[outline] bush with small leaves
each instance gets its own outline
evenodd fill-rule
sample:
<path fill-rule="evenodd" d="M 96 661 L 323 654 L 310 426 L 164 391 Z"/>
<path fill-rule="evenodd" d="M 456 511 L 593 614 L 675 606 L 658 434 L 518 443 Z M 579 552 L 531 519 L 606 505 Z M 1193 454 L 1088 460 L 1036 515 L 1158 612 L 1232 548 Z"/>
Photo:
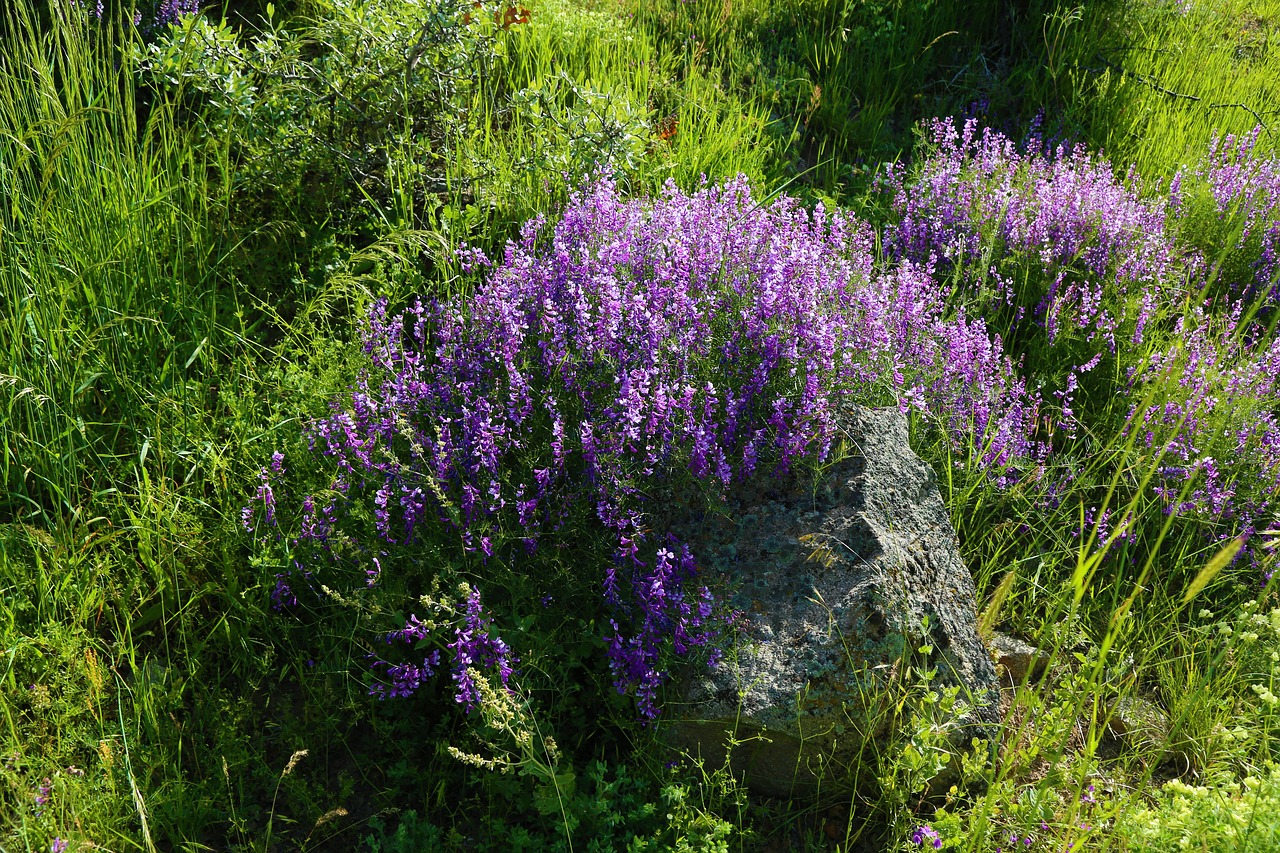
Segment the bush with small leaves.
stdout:
<path fill-rule="evenodd" d="M 264 195 L 276 205 L 270 212 L 307 223 L 332 220 L 342 231 L 389 219 L 411 228 L 423 211 L 426 196 L 444 191 L 446 162 L 460 135 L 467 132 L 472 99 L 496 54 L 492 16 L 470 16 L 471 4 L 453 0 L 370 2 L 366 0 L 323 0 L 310 24 L 299 28 L 268 21 L 265 30 L 252 38 L 205 17 L 191 17 L 168 29 L 146 49 L 143 73 L 155 83 L 172 89 L 189 104 L 202 136 L 229 148 L 235 167 L 233 189 L 245 197 Z"/>

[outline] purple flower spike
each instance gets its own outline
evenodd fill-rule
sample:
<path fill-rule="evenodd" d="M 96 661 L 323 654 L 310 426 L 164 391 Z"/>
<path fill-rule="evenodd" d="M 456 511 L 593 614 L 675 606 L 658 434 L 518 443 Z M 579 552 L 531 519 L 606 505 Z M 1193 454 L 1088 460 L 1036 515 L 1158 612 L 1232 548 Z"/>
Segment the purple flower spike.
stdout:
<path fill-rule="evenodd" d="M 154 17 L 154 27 L 158 28 L 179 23 L 183 18 L 199 13 L 200 0 L 159 0 Z"/>
<path fill-rule="evenodd" d="M 45 776 L 34 797 L 34 803 L 35 813 L 37 817 L 41 816 L 51 799 L 52 787 L 50 778 Z"/>

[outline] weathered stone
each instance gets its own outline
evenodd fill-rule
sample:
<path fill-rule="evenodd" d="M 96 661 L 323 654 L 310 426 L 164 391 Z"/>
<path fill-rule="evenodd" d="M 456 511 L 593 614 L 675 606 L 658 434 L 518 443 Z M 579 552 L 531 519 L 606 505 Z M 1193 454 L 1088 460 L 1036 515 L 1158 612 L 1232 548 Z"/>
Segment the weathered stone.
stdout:
<path fill-rule="evenodd" d="M 1006 686 L 1019 686 L 1042 677 L 1046 672 L 1050 662 L 1050 655 L 1038 648 L 1020 639 L 999 633 L 994 633 L 989 643 L 992 652 L 998 664 L 1004 668 L 1007 679 Z"/>
<path fill-rule="evenodd" d="M 798 475 L 759 477 L 732 493 L 725 513 L 663 518 L 668 528 L 691 546 L 706 570 L 721 572 L 738 592 L 733 605 L 747 615 L 741 642 L 719 669 L 697 675 L 681 689 L 682 700 L 664 705 L 664 735 L 674 746 L 700 755 L 714 767 L 726 760 L 759 793 L 776 796 L 812 795 L 821 781 L 847 779 L 868 756 L 869 740 L 883 735 L 884 703 L 905 662 L 938 669 L 937 683 L 958 684 L 971 710 L 956 735 L 966 743 L 973 736 L 991 737 L 998 715 L 997 679 L 993 664 L 977 633 L 972 579 L 964 565 L 932 471 L 908 446 L 906 418 L 896 410 L 854 409 L 843 422 L 849 452 L 816 479 Z"/>
<path fill-rule="evenodd" d="M 1168 716 L 1153 702 L 1134 696 L 1125 696 L 1111 703 L 1107 725 L 1109 733 L 1129 749 L 1158 748 L 1163 755 L 1169 739 L 1170 727 Z"/>

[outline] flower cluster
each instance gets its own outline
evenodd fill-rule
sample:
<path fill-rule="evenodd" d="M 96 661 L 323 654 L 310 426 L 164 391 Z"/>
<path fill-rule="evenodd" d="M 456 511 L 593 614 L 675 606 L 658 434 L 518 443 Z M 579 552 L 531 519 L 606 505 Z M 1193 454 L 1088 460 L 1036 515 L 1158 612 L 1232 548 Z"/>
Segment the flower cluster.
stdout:
<path fill-rule="evenodd" d="M 371 665 L 372 670 L 383 669 L 387 682 L 375 682 L 370 688 L 370 694 L 381 699 L 392 698 L 406 698 L 413 695 L 433 676 L 440 663 L 440 650 L 434 650 L 419 662 L 410 662 L 395 664 L 375 658 Z"/>
<path fill-rule="evenodd" d="M 159 0 L 155 9 L 152 26 L 156 29 L 173 24 L 178 24 L 183 18 L 199 13 L 200 0 Z"/>
<path fill-rule="evenodd" d="M 1275 495 L 1280 494 L 1280 426 L 1273 411 L 1280 397 L 1280 340 L 1269 340 L 1250 324 L 1238 303 L 1225 317 L 1214 317 L 1200 309 L 1179 320 L 1176 331 L 1177 342 L 1152 356 L 1145 368 L 1134 376 L 1138 390 L 1149 389 L 1130 416 L 1140 443 L 1161 452 L 1163 463 L 1154 489 L 1168 511 L 1228 521 L 1247 537 L 1269 523 Z"/>
<path fill-rule="evenodd" d="M 1280 278 L 1280 157 L 1259 153 L 1258 142 L 1261 127 L 1242 137 L 1230 135 L 1212 142 L 1206 162 L 1194 173 L 1207 184 L 1218 216 L 1238 221 L 1237 250 L 1249 249 L 1256 257 L 1251 258 L 1252 281 L 1227 282 L 1234 298 L 1262 295 L 1273 301 L 1277 296 L 1275 289 Z"/>
<path fill-rule="evenodd" d="M 178 24 L 188 17 L 199 13 L 200 0 L 157 0 L 144 14 L 144 6 L 140 6 L 134 10 L 132 20 L 133 25 L 141 27 L 148 36 L 170 25 Z M 84 6 L 95 19 L 102 21 L 106 13 L 104 0 L 91 0 L 83 0 Z"/>
<path fill-rule="evenodd" d="M 655 691 L 666 677 L 662 657 L 714 646 L 716 611 L 709 589 L 696 583 L 696 554 L 650 530 L 645 497 L 671 475 L 691 477 L 716 492 L 759 471 L 772 472 L 832 453 L 842 407 L 852 402 L 891 402 L 930 415 L 980 467 L 1002 472 L 1031 455 L 1036 406 L 984 322 L 950 312 L 930 265 L 906 261 L 887 271 L 875 267 L 871 229 L 846 215 L 806 209 L 790 198 L 760 203 L 741 179 L 687 194 L 670 185 L 657 199 L 626 201 L 608 179 L 574 198 L 554 227 L 530 221 L 499 263 L 469 249 L 461 257 L 482 278 L 473 291 L 450 302 L 416 303 L 397 316 L 383 302 L 374 307 L 363 346 L 371 362 L 347 399 L 311 428 L 311 447 L 337 466 L 330 494 L 349 502 L 367 494 L 376 535 L 386 543 L 411 543 L 426 529 L 453 529 L 466 550 L 482 560 L 519 561 L 562 530 L 574 508 L 583 508 L 616 545 L 600 586 L 614 627 L 608 651 L 619 690 L 635 692 L 644 715 L 656 715 Z M 333 498 L 304 500 L 299 542 L 326 543 L 337 520 Z M 469 695 L 463 669 L 454 666 L 460 695 Z M 406 685 L 429 670 L 402 671 Z M 475 659 L 497 660 L 492 650 Z"/>
<path fill-rule="evenodd" d="M 886 236 L 891 253 L 922 263 L 935 259 L 943 268 L 961 270 L 969 287 L 993 289 L 994 297 L 1031 313 L 1053 341 L 1065 328 L 1074 328 L 1114 350 L 1118 333 L 1140 343 L 1167 288 L 1182 281 L 1189 266 L 1197 269 L 1198 260 L 1179 248 L 1165 224 L 1169 214 L 1166 203 L 1144 199 L 1135 188 L 1137 177 L 1132 171 L 1122 183 L 1107 162 L 1093 157 L 1081 147 L 1020 150 L 1008 137 L 970 120 L 958 128 L 953 121 L 936 120 L 926 129 L 932 152 L 916 169 L 891 173 L 886 180 L 897 219 Z M 1009 257 L 1032 265 L 1035 276 L 1003 274 L 1000 263 Z"/>
<path fill-rule="evenodd" d="M 52 784 L 50 778 L 45 777 L 42 782 L 38 787 L 34 799 L 34 808 L 36 817 L 42 816 L 45 808 L 50 802 L 52 795 Z"/>
<path fill-rule="evenodd" d="M 476 666 L 496 670 L 504 687 L 508 687 L 514 661 L 510 648 L 501 638 L 490 634 L 492 620 L 484 615 L 479 590 L 472 590 L 468 597 L 463 623 L 455 631 L 455 640 L 447 646 L 453 657 L 452 675 L 456 689 L 455 700 L 469 711 L 480 703 L 480 690 L 476 681 Z"/>
<path fill-rule="evenodd" d="M 931 825 L 926 824 L 918 827 L 914 830 L 911 836 L 911 843 L 919 847 L 930 846 L 935 849 L 940 849 L 942 845 L 942 840 L 940 835 Z"/>
<path fill-rule="evenodd" d="M 477 678 L 479 668 L 495 670 L 503 687 L 509 687 L 515 659 L 509 646 L 502 638 L 492 633 L 492 619 L 485 614 L 479 589 L 464 589 L 466 603 L 460 620 L 453 625 L 453 639 L 446 647 L 451 657 L 451 670 L 455 688 L 455 701 L 469 712 L 479 705 L 481 696 Z M 380 699 L 409 697 L 418 691 L 434 675 L 441 662 L 440 649 L 434 649 L 417 662 L 393 663 L 372 656 L 371 669 L 381 670 L 384 680 L 375 682 L 369 692 Z M 384 635 L 386 644 L 403 643 L 412 648 L 434 640 L 441 626 L 433 622 L 424 622 L 412 614 L 403 627 Z"/>
<path fill-rule="evenodd" d="M 659 651 L 668 639 L 677 655 L 685 655 L 694 647 L 707 646 L 715 634 L 709 629 L 715 610 L 711 591 L 705 586 L 699 586 L 692 600 L 685 586 L 696 577 L 695 561 L 687 545 L 679 544 L 679 554 L 665 548 L 658 549 L 651 571 L 631 554 L 636 565 L 632 577 L 632 599 L 637 629 L 634 635 L 626 637 L 615 620 L 610 622 L 615 634 L 608 638 L 610 660 L 615 676 L 615 685 L 621 692 L 636 685 L 637 707 L 642 716 L 653 719 L 658 713 L 656 689 L 664 677 L 660 669 Z M 606 569 L 605 594 L 612 604 L 619 605 L 616 568 Z M 709 655 L 712 666 L 718 661 L 721 651 L 712 647 Z"/>
<path fill-rule="evenodd" d="M 1128 434 L 1162 460 L 1151 487 L 1168 511 L 1212 521 L 1220 537 L 1247 536 L 1269 523 L 1280 484 L 1280 429 L 1273 413 L 1280 394 L 1280 351 L 1266 325 L 1280 248 L 1280 159 L 1258 151 L 1257 134 L 1214 141 L 1203 166 L 1176 175 L 1162 194 L 1131 171 L 1119 180 L 1110 165 L 1079 147 L 1047 149 L 1034 140 L 1025 148 L 970 119 L 962 124 L 937 120 L 928 127 L 928 153 L 913 168 L 896 170 L 883 179 L 895 212 L 884 237 L 890 255 L 905 264 L 932 264 L 934 276 L 947 279 L 944 298 L 982 312 L 989 322 L 1010 322 L 1005 331 L 1038 385 L 1052 387 L 1060 409 L 1046 431 L 1074 441 L 1086 408 L 1079 399 L 1084 378 L 1130 400 Z M 1210 216 L 1239 228 L 1227 264 L 1217 252 L 1212 270 L 1201 248 L 1186 243 L 1206 205 Z M 1064 348 L 1052 349 L 1065 338 L 1087 341 L 1093 357 L 1060 374 Z M 1034 322 L 1051 349 L 1041 361 L 1024 321 Z M 1109 521 L 1090 512 L 1086 529 L 1096 523 L 1104 536 Z M 1222 281 L 1228 300 L 1213 299 L 1215 280 Z M 1263 297 L 1263 313 L 1254 312 L 1254 297 Z M 1126 527 L 1123 537 L 1132 542 L 1137 532 Z"/>

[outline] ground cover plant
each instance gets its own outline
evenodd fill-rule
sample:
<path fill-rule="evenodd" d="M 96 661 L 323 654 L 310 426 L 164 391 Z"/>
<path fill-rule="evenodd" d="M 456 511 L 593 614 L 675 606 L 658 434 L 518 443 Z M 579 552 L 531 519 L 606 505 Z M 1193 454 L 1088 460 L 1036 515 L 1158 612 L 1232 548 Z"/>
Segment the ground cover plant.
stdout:
<path fill-rule="evenodd" d="M 1276 8 L 1230 3 L 971 4 L 778 2 L 478 3 L 432 0 L 105 4 L 20 0 L 0 25 L 0 467 L 0 847 L 18 849 L 1168 850 L 1273 848 L 1280 618 L 1272 587 L 1280 449 L 1277 401 L 1280 158 L 1274 146 Z M 786 803 L 753 797 L 726 769 L 670 753 L 655 740 L 666 688 L 684 673 L 713 664 L 736 630 L 725 585 L 654 521 L 663 502 L 714 507 L 742 477 L 786 468 L 815 476 L 836 453 L 839 408 L 852 402 L 897 406 L 910 415 L 913 447 L 933 465 L 980 593 L 981 631 L 1016 634 L 1045 649 L 1044 674 L 1004 693 L 999 743 L 959 751 L 946 737 L 958 700 L 926 671 L 903 674 L 893 730 L 859 783 L 833 778 L 821 803 Z"/>

